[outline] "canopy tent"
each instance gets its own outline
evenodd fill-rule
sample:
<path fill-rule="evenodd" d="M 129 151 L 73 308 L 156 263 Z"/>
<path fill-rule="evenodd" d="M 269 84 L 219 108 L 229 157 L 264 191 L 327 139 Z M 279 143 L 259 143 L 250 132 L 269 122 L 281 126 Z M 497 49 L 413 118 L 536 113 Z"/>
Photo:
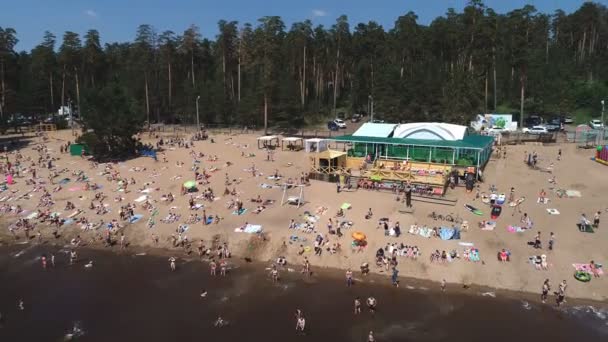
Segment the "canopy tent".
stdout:
<path fill-rule="evenodd" d="M 285 142 L 287 142 L 287 149 L 293 151 L 298 151 L 304 148 L 303 144 L 303 139 L 298 137 L 286 137 L 281 140 L 281 149 L 284 150 L 285 146 Z"/>
<path fill-rule="evenodd" d="M 313 152 L 318 153 L 328 150 L 329 140 L 325 139 L 315 138 L 311 138 L 313 139 L 309 139 L 305 140 L 305 150 L 308 154 L 309 153 Z"/>
<path fill-rule="evenodd" d="M 466 136 L 467 128 L 466 126 L 444 123 L 430 123 L 421 122 L 417 123 L 399 124 L 394 130 L 393 137 L 400 138 L 434 140 L 439 140 L 454 141 L 461 140 Z"/>
<path fill-rule="evenodd" d="M 259 137 L 257 138 L 258 146 L 259 149 L 270 148 L 275 148 L 279 146 L 279 137 L 277 136 L 272 135 L 270 136 L 265 136 Z"/>

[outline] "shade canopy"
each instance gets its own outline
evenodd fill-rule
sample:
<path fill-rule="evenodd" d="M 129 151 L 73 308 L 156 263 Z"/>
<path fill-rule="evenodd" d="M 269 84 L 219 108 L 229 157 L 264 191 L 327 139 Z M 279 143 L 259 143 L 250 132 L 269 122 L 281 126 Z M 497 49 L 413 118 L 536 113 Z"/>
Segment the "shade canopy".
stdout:
<path fill-rule="evenodd" d="M 183 186 L 188 189 L 190 189 L 196 187 L 196 182 L 192 180 L 190 181 L 186 181 L 188 182 L 183 183 Z"/>

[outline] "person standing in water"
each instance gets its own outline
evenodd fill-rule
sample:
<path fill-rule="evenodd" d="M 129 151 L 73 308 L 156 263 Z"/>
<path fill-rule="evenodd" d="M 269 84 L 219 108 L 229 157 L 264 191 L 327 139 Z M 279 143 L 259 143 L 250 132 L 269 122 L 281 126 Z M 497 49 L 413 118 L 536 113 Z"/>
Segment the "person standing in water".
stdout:
<path fill-rule="evenodd" d="M 373 297 L 368 297 L 367 301 L 367 305 L 369 310 L 372 315 L 374 315 L 376 311 L 376 307 L 377 303 L 375 298 Z"/>
<path fill-rule="evenodd" d="M 359 297 L 356 297 L 354 301 L 354 314 L 356 315 L 361 313 L 361 301 Z"/>
<path fill-rule="evenodd" d="M 216 271 L 217 265 L 213 259 L 210 263 L 210 275 L 215 276 L 216 276 Z"/>
<path fill-rule="evenodd" d="M 395 268 L 397 267 L 393 267 L 392 270 L 392 274 L 391 279 L 392 281 L 392 285 L 396 287 L 399 287 L 398 275 L 399 271 Z"/>
<path fill-rule="evenodd" d="M 46 270 L 47 266 L 47 260 L 45 255 L 42 255 L 41 258 L 42 268 Z"/>
<path fill-rule="evenodd" d="M 368 335 L 368 337 L 367 342 L 375 342 L 375 340 L 374 336 L 373 331 L 370 331 Z"/>
<path fill-rule="evenodd" d="M 559 285 L 559 290 L 557 294 L 557 296 L 556 303 L 558 307 L 565 303 L 565 292 L 567 287 L 566 280 L 563 280 Z"/>
<path fill-rule="evenodd" d="M 446 281 L 447 280 L 443 279 L 442 278 L 441 287 L 442 292 L 445 292 L 446 286 Z"/>
<path fill-rule="evenodd" d="M 176 270 L 176 261 L 175 257 L 170 257 L 169 259 L 170 265 L 170 269 L 172 272 Z"/>
<path fill-rule="evenodd" d="M 279 273 L 277 268 L 276 265 L 273 265 L 271 272 L 271 278 L 273 282 L 278 282 L 279 277 Z"/>
<path fill-rule="evenodd" d="M 542 287 L 541 299 L 542 303 L 545 303 L 548 296 L 548 294 L 550 290 L 550 284 L 549 279 L 545 279 L 545 280 Z"/>
<path fill-rule="evenodd" d="M 347 287 L 351 287 L 353 284 L 353 274 L 350 268 L 346 271 L 346 279 Z"/>
<path fill-rule="evenodd" d="M 222 260 L 220 263 L 220 275 L 222 276 L 226 276 L 227 264 L 226 260 Z"/>

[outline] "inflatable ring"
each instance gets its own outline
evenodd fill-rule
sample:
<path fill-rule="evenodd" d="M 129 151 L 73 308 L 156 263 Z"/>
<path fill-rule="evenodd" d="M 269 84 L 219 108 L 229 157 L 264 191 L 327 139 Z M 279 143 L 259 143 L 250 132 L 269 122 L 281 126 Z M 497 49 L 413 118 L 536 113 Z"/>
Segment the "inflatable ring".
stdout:
<path fill-rule="evenodd" d="M 582 282 L 589 282 L 591 279 L 591 277 L 589 273 L 581 271 L 577 271 L 574 275 L 575 279 Z"/>

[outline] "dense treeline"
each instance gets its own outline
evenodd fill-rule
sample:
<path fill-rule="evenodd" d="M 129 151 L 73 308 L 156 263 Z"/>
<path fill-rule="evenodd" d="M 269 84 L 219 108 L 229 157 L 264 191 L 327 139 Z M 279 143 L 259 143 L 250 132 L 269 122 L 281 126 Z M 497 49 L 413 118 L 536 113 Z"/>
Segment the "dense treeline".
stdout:
<path fill-rule="evenodd" d="M 522 104 L 526 113 L 569 113 L 580 108 L 596 115 L 600 110 L 600 99 L 608 96 L 608 10 L 600 4 L 586 3 L 569 16 L 559 10 L 552 14 L 539 13 L 531 5 L 500 15 L 477 0 L 472 0 L 461 14 L 451 9 L 427 26 L 419 24 L 415 13 L 409 12 L 399 17 L 392 28 L 386 29 L 372 21 L 351 26 L 346 16 L 340 16 L 332 27 L 315 26 L 309 21 L 294 23 L 288 31 L 280 17 L 264 17 L 254 25 L 221 20 L 216 40 L 205 39 L 194 24 L 180 34 L 169 31 L 160 32 L 148 24 L 139 26 L 133 42 L 100 44 L 100 32 L 91 29 L 82 38 L 75 32 L 65 32 L 60 42 L 52 32 L 45 32 L 41 43 L 29 52 L 14 52 L 18 34 L 11 28 L 0 28 L 0 113 L 4 119 L 13 112 L 28 115 L 56 112 L 60 105 L 85 106 L 84 97 L 110 84 L 122 86 L 134 101 L 135 110 L 153 121 L 194 121 L 198 96 L 202 123 L 262 125 L 267 114 L 269 125 L 297 126 L 339 113 L 367 112 L 372 97 L 376 113 L 387 121 L 437 120 L 466 123 L 475 112 L 519 111 Z"/>

